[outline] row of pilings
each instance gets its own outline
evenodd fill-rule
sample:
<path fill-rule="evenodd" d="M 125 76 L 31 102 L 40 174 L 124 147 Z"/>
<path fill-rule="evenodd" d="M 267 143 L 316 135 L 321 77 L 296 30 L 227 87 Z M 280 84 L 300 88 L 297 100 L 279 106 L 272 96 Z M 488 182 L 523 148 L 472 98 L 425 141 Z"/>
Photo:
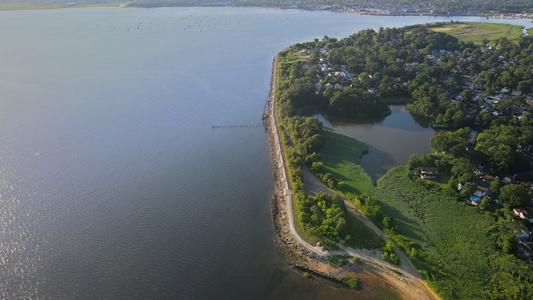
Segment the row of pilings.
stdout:
<path fill-rule="evenodd" d="M 263 124 L 250 124 L 246 125 L 212 125 L 212 128 L 216 129 L 229 128 L 256 128 L 263 127 Z"/>

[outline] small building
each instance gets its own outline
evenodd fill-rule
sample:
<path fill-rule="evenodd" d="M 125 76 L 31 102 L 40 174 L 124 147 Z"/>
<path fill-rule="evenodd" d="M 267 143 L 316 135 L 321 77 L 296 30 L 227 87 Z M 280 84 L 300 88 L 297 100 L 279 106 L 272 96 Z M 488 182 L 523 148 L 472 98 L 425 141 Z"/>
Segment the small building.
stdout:
<path fill-rule="evenodd" d="M 480 178 L 485 182 L 490 182 L 498 180 L 496 179 L 497 178 L 491 175 L 486 174 Z"/>
<path fill-rule="evenodd" d="M 487 196 L 489 189 L 486 187 L 485 187 L 478 185 L 474 194 L 475 197 L 481 198 Z"/>
<path fill-rule="evenodd" d="M 530 242 L 530 236 L 528 232 L 526 232 L 521 235 L 517 237 L 519 243 L 526 243 Z"/>
<path fill-rule="evenodd" d="M 528 242 L 526 243 L 519 243 L 517 251 L 518 257 L 522 258 L 527 259 L 530 261 L 533 261 L 533 242 Z"/>
<path fill-rule="evenodd" d="M 380 91 L 376 88 L 370 88 L 367 90 L 369 93 L 376 94 Z"/>
<path fill-rule="evenodd" d="M 420 170 L 420 175 L 422 179 L 433 179 L 437 177 L 439 170 L 438 168 L 434 167 L 422 167 Z"/>
<path fill-rule="evenodd" d="M 533 223 L 533 215 L 529 214 L 525 209 L 521 208 L 514 208 L 512 212 L 513 215 L 522 219 L 527 220 L 531 223 Z"/>

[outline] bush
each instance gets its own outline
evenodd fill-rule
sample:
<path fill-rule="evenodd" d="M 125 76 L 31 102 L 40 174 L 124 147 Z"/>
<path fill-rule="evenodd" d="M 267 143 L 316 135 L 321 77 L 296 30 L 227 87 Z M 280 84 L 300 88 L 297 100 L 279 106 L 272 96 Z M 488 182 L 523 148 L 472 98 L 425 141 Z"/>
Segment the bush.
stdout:
<path fill-rule="evenodd" d="M 349 286 L 349 287 L 353 289 L 357 289 L 359 286 L 359 284 L 357 278 L 354 278 L 347 276 L 341 279 L 343 283 L 344 283 Z"/>
<path fill-rule="evenodd" d="M 387 241 L 385 246 L 384 246 L 382 250 L 383 250 L 382 258 L 385 260 L 390 262 L 395 265 L 399 265 L 400 264 L 400 260 L 395 251 L 394 243 L 393 242 L 389 240 L 390 241 Z"/>

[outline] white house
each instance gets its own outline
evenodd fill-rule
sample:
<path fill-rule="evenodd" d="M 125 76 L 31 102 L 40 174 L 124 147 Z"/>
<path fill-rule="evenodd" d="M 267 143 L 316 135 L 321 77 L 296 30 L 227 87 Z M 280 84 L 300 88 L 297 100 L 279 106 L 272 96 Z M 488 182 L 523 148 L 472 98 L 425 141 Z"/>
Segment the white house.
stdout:
<path fill-rule="evenodd" d="M 512 212 L 513 215 L 522 219 L 528 220 L 531 223 L 533 223 L 533 215 L 530 215 L 525 209 L 521 208 L 514 208 Z"/>

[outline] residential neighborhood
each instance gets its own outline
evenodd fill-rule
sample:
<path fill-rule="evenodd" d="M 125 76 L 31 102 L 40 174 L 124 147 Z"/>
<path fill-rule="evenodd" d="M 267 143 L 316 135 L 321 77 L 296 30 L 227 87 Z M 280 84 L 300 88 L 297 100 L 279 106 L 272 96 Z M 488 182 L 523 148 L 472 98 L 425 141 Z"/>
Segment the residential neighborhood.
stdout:
<path fill-rule="evenodd" d="M 465 135 L 441 142 L 429 164 L 420 164 L 415 173 L 422 180 L 437 180 L 445 177 L 457 195 L 469 205 L 476 206 L 482 210 L 505 211 L 504 216 L 518 220 L 522 226 L 513 231 L 518 245 L 515 252 L 519 257 L 532 260 L 533 252 L 530 247 L 533 216 L 533 207 L 531 200 L 533 193 L 533 180 L 530 175 L 533 168 L 533 140 L 528 128 L 533 101 L 533 79 L 531 67 L 521 54 L 530 53 L 513 51 L 504 40 L 496 46 L 453 45 L 453 41 L 446 42 L 451 47 L 404 47 L 398 50 L 391 50 L 395 44 L 402 44 L 402 34 L 380 29 L 379 35 L 387 36 L 384 45 L 374 48 L 384 52 L 375 55 L 358 52 L 354 47 L 341 47 L 336 39 L 326 37 L 321 41 L 297 45 L 302 68 L 313 81 L 315 92 L 333 107 L 338 98 L 346 105 L 352 100 L 366 95 L 375 102 L 393 95 L 403 95 L 411 98 L 412 103 L 406 105 L 412 112 L 433 118 L 433 126 L 451 132 L 455 129 L 464 128 Z M 500 201 L 499 192 L 493 191 L 494 188 L 507 190 L 504 186 L 519 187 L 529 192 L 529 201 L 520 204 Z M 507 144 L 509 148 L 504 157 L 512 156 L 516 161 L 507 161 L 507 166 L 500 163 L 494 149 L 504 147 L 497 143 Z M 466 171 L 454 171 L 456 161 L 461 155 L 468 166 Z M 512 144 L 504 136 L 515 131 Z M 480 153 L 486 153 L 487 157 L 479 159 Z M 453 139 L 461 139 L 455 147 Z M 441 139 L 447 139 L 445 135 L 436 135 Z M 490 141 L 499 135 L 501 140 Z M 337 113 L 346 113 L 341 107 Z"/>

